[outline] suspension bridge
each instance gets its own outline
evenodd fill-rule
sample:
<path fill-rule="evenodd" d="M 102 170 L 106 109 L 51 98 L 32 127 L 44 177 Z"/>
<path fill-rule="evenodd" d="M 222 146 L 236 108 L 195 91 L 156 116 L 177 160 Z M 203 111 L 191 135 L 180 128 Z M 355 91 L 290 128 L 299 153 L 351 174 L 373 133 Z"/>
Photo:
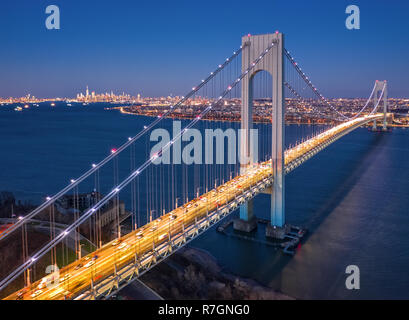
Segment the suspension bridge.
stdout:
<path fill-rule="evenodd" d="M 241 47 L 229 57 L 187 94 L 157 117 L 99 163 L 92 164 L 90 169 L 54 195 L 47 197 L 44 203 L 28 214 L 20 217 L 0 234 L 0 241 L 8 241 L 14 234 L 21 235 L 24 249 L 22 263 L 11 268 L 9 273 L 0 282 L 0 292 L 9 290 L 6 299 L 105 299 L 111 296 L 236 210 L 240 210 L 240 218 L 235 221 L 235 228 L 244 232 L 252 231 L 255 227 L 252 198 L 268 190 L 271 194 L 270 223 L 267 228 L 266 236 L 282 240 L 287 228 L 285 213 L 285 175 L 291 172 L 316 154 L 355 129 L 370 125 L 375 130 L 379 124 L 385 131 L 393 116 L 387 112 L 387 81 L 376 81 L 368 99 L 357 112 L 346 112 L 325 98 L 304 72 L 284 45 L 284 34 L 277 32 L 272 34 L 243 36 Z M 181 140 L 185 140 L 191 129 L 203 122 L 204 118 L 218 107 L 225 105 L 228 100 L 239 99 L 241 107 L 241 131 L 239 152 L 245 163 L 226 165 L 214 170 L 215 165 L 207 164 L 191 170 L 184 164 L 178 169 L 173 165 L 155 164 Z M 35 272 L 37 263 L 57 265 L 57 250 L 67 250 L 64 246 L 70 234 L 79 234 L 80 226 L 89 223 L 90 229 L 98 227 L 98 216 L 108 203 L 119 203 L 119 197 L 126 193 L 131 204 L 132 218 L 130 233 L 122 234 L 119 222 L 115 238 L 104 242 L 101 238 L 101 230 L 90 232 L 97 247 L 94 252 L 82 257 L 79 239 L 75 245 L 80 249 L 74 261 L 65 260 L 59 271 L 46 275 L 41 272 Z M 148 154 L 147 159 L 138 165 L 136 155 L 141 149 L 136 145 L 176 109 L 194 105 L 197 100 L 196 114 L 173 138 L 162 144 L 158 152 Z M 323 128 L 286 149 L 285 134 L 286 95 L 299 107 L 296 113 L 333 121 L 334 125 Z M 261 83 L 264 91 L 258 94 L 265 97 L 271 89 L 271 125 L 267 126 L 269 138 L 267 143 L 262 139 L 262 157 L 253 154 L 254 141 L 251 135 L 256 88 Z M 63 196 L 73 192 L 75 201 L 80 185 L 87 190 L 92 185 L 100 196 L 84 210 L 75 210 L 72 223 L 64 226 L 65 230 L 55 227 L 55 208 Z M 37 217 L 44 214 L 50 216 L 50 233 L 48 241 L 29 252 L 25 225 Z M 106 190 L 102 193 L 101 187 L 102 169 L 112 167 L 114 174 L 112 183 L 106 183 Z M 119 175 L 120 154 L 128 162 L 126 171 L 120 179 Z M 262 71 L 266 72 L 271 78 L 257 78 Z M 146 181 L 145 187 L 140 188 L 141 181 Z M 180 179 L 182 188 L 175 187 Z M 146 212 L 146 217 L 141 217 L 141 212 Z M 183 203 L 178 207 L 180 198 Z M 140 194 L 147 198 L 141 199 Z"/>

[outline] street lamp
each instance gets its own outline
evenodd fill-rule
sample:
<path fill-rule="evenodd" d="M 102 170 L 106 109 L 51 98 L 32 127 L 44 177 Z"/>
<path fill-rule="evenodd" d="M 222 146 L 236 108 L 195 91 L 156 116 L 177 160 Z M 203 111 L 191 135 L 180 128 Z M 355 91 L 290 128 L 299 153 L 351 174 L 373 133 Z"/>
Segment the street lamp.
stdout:
<path fill-rule="evenodd" d="M 150 222 L 152 222 L 152 220 L 153 212 L 157 211 L 155 210 L 150 210 Z"/>
<path fill-rule="evenodd" d="M 79 243 L 78 254 L 78 260 L 82 259 L 81 258 L 81 248 L 84 244 Z"/>

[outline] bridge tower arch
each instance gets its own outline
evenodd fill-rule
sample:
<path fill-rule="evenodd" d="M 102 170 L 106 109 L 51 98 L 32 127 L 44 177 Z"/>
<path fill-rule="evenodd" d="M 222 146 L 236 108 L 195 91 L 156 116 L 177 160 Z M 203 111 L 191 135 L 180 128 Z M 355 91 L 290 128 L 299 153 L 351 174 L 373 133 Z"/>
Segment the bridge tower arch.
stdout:
<path fill-rule="evenodd" d="M 378 105 L 377 109 L 383 108 L 384 117 L 383 120 L 383 124 L 382 128 L 385 132 L 387 129 L 387 118 L 388 106 L 387 101 L 388 97 L 387 92 L 387 82 L 386 80 L 382 81 L 376 80 L 375 85 L 373 96 L 372 100 L 373 98 L 374 107 L 380 98 L 381 98 L 381 100 Z M 373 130 L 375 131 L 377 128 L 377 121 L 373 121 Z M 382 94 L 383 91 L 383 96 Z"/>
<path fill-rule="evenodd" d="M 241 164 L 241 172 L 245 172 L 246 168 L 253 163 L 251 139 L 251 130 L 253 127 L 253 81 L 255 74 L 261 71 L 266 71 L 271 75 L 272 79 L 272 174 L 274 178 L 271 190 L 271 215 L 270 228 L 278 231 L 284 227 L 285 223 L 285 196 L 284 149 L 285 127 L 284 78 L 283 62 L 284 56 L 284 34 L 277 32 L 273 34 L 251 35 L 242 37 L 242 73 L 251 65 L 251 63 L 261 55 L 272 42 L 274 42 L 274 46 L 254 68 L 252 72 L 247 74 L 242 80 L 241 133 L 240 153 L 241 159 L 249 159 L 249 164 Z M 251 200 L 240 206 L 240 219 L 235 221 L 235 229 L 249 232 L 255 228 L 257 224 L 253 211 L 253 204 Z"/>

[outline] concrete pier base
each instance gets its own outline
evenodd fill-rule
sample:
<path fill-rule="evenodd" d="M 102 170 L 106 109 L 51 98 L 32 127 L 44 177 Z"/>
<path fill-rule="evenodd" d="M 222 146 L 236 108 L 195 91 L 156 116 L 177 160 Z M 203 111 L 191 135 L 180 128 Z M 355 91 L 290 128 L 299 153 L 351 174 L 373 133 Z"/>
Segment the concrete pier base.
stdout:
<path fill-rule="evenodd" d="M 275 239 L 279 239 L 281 240 L 285 238 L 286 234 L 288 234 L 291 230 L 291 226 L 286 224 L 282 227 L 271 226 L 269 223 L 266 228 L 266 237 Z"/>
<path fill-rule="evenodd" d="M 253 217 L 248 221 L 238 218 L 233 221 L 233 226 L 234 230 L 240 231 L 243 232 L 247 232 L 247 233 L 251 232 L 257 228 L 257 219 L 255 216 L 251 216 Z"/>
<path fill-rule="evenodd" d="M 380 127 L 375 128 L 377 129 L 372 128 L 371 131 L 374 132 L 388 132 L 388 128 Z"/>

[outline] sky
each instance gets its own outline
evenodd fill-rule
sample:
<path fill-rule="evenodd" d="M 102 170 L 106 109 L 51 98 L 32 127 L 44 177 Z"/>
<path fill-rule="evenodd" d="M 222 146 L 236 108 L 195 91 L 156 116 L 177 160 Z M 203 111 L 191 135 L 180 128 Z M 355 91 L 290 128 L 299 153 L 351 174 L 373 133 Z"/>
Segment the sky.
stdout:
<path fill-rule="evenodd" d="M 124 91 L 132 95 L 140 93 L 144 96 L 160 96 L 172 93 L 182 95 L 228 57 L 240 46 L 242 35 L 271 33 L 277 30 L 285 34 L 285 47 L 289 50 L 322 93 L 328 97 L 368 97 L 375 80 L 388 80 L 388 92 L 390 97 L 409 97 L 409 0 L 341 0 L 243 1 L 221 0 L 191 1 L 98 0 L 1 0 L 0 5 L 0 97 L 21 96 L 30 93 L 38 97 L 73 97 L 79 92 L 84 92 L 87 84 L 92 91 L 100 92 L 111 91 L 118 93 Z M 45 26 L 46 15 L 45 8 L 49 5 L 56 5 L 60 8 L 61 30 L 48 30 Z M 346 7 L 351 4 L 358 5 L 360 12 L 360 30 L 349 30 L 345 27 Z"/>

